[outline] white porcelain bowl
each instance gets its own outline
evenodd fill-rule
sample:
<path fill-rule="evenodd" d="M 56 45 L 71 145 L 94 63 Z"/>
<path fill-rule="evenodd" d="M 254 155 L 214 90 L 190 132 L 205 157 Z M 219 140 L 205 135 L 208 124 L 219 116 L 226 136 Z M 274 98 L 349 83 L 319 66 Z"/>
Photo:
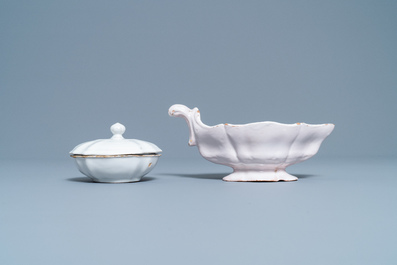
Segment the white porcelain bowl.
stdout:
<path fill-rule="evenodd" d="M 111 131 L 114 135 L 109 139 L 100 139 L 83 143 L 76 146 L 69 154 L 74 158 L 79 171 L 96 182 L 119 183 L 140 181 L 142 177 L 151 171 L 156 165 L 161 154 L 162 150 L 152 143 L 145 141 L 134 139 L 125 139 L 122 135 L 125 131 L 124 125 L 118 123 L 111 125 Z"/>
<path fill-rule="evenodd" d="M 234 169 L 233 173 L 223 178 L 225 181 L 288 181 L 297 180 L 297 177 L 288 174 L 285 170 L 287 166 L 301 162 L 308 159 L 317 153 L 322 142 L 334 129 L 334 124 L 325 124 L 313 125 L 304 123 L 284 124 L 269 121 L 253 123 L 243 125 L 223 124 L 212 126 L 208 126 L 202 123 L 200 117 L 200 111 L 196 108 L 190 109 L 183 105 L 177 104 L 170 107 L 169 112 L 169 116 L 183 117 L 189 126 L 190 132 L 189 145 L 193 146 L 197 145 L 200 153 L 204 158 L 214 163 L 230 166 Z"/>
<path fill-rule="evenodd" d="M 75 158 L 75 162 L 80 172 L 96 182 L 114 183 L 135 182 L 140 181 L 142 177 L 150 172 L 156 165 L 161 154 L 152 154 L 150 155 L 131 155 L 109 156 L 87 156 L 71 155 Z"/>

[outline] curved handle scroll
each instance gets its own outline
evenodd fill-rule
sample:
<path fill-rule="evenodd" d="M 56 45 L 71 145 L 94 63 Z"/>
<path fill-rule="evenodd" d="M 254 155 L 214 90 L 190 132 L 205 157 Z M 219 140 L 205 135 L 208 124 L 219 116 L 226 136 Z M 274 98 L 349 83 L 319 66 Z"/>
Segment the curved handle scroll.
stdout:
<path fill-rule="evenodd" d="M 179 104 L 175 104 L 170 107 L 168 113 L 170 116 L 179 117 L 183 117 L 187 123 L 189 128 L 189 143 L 187 143 L 191 146 L 195 146 L 196 144 L 196 140 L 194 130 L 194 114 L 199 111 L 198 110 L 197 108 L 191 109 L 183 105 Z"/>

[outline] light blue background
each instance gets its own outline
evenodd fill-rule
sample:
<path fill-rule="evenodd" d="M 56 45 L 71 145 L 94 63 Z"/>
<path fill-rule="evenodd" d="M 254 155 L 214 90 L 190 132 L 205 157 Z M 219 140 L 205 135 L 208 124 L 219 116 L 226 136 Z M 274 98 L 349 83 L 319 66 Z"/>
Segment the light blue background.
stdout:
<path fill-rule="evenodd" d="M 212 125 L 219 123 L 244 123 L 268 120 L 283 122 L 336 123 L 336 129 L 320 150 L 319 156 L 396 156 L 397 138 L 395 116 L 397 112 L 397 1 L 0 1 L 0 121 L 2 125 L 0 136 L 0 158 L 66 158 L 73 147 L 84 141 L 110 137 L 109 126 L 118 121 L 127 126 L 125 137 L 147 140 L 155 143 L 164 150 L 164 157 L 199 157 L 196 148 L 187 148 L 188 130 L 183 121 L 167 117 L 168 106 L 178 103 L 200 108 L 203 122 Z"/>
<path fill-rule="evenodd" d="M 299 176 L 299 181 L 271 183 L 249 183 L 225 182 L 220 179 L 231 170 L 198 158 L 178 159 L 161 158 L 157 167 L 140 182 L 124 184 L 104 184 L 92 183 L 84 177 L 65 159 L 54 162 L 29 160 L 23 161 L 0 162 L 0 264 L 11 265 L 71 265 L 147 264 L 186 265 L 220 264 L 235 265 L 247 264 L 254 265 L 272 264 L 279 265 L 301 264 L 308 265 L 371 265 L 375 264 L 395 265 L 397 260 L 395 248 L 397 244 L 397 191 L 397 164 L 395 159 L 314 159 L 289 168 L 289 172 Z"/>
<path fill-rule="evenodd" d="M 397 1 L 81 1 L 0 1 L 0 264 L 14 265 L 127 264 L 303 264 L 307 265 L 368 264 L 396 265 L 397 215 L 397 121 Z M 232 169 L 204 161 L 196 149 L 187 147 L 188 131 L 184 120 L 168 117 L 168 109 L 174 102 L 200 108 L 203 122 L 209 125 L 220 123 L 244 123 L 268 120 L 281 122 L 336 123 L 336 128 L 312 160 L 288 168 L 288 172 L 299 177 L 297 182 L 262 183 L 231 183 L 220 181 Z M 155 169 L 140 182 L 116 185 L 92 183 L 76 170 L 68 153 L 76 144 L 95 139 L 111 137 L 109 127 L 117 121 L 127 126 L 125 137 L 151 141 L 163 149 L 164 153 Z"/>

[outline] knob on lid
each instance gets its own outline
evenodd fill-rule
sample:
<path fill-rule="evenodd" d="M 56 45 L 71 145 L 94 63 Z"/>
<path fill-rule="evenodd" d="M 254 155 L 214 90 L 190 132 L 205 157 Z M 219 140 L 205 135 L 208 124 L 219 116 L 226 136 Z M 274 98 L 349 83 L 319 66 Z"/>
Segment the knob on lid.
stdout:
<path fill-rule="evenodd" d="M 116 123 L 112 125 L 110 129 L 113 134 L 112 138 L 110 139 L 123 139 L 125 138 L 121 135 L 125 132 L 126 129 L 125 126 L 119 123 Z"/>
<path fill-rule="evenodd" d="M 112 125 L 110 129 L 113 135 L 110 139 L 100 139 L 92 141 L 86 142 L 76 146 L 69 154 L 76 155 L 113 155 L 136 154 L 146 154 L 161 153 L 162 150 L 152 143 L 145 141 L 134 139 L 126 139 L 122 136 L 126 129 L 125 126 L 119 123 L 116 123 Z"/>

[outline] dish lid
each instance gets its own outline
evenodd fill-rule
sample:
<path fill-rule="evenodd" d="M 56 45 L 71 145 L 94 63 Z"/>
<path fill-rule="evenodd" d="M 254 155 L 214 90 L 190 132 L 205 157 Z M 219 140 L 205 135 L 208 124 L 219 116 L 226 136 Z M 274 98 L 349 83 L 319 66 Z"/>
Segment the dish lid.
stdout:
<path fill-rule="evenodd" d="M 152 143 L 145 141 L 134 139 L 125 139 L 122 135 L 125 131 L 125 126 L 119 123 L 117 123 L 112 125 L 110 129 L 113 135 L 110 139 L 100 139 L 83 143 L 76 146 L 70 153 L 72 155 L 114 155 L 137 154 L 154 154 L 161 153 L 162 150 Z"/>

